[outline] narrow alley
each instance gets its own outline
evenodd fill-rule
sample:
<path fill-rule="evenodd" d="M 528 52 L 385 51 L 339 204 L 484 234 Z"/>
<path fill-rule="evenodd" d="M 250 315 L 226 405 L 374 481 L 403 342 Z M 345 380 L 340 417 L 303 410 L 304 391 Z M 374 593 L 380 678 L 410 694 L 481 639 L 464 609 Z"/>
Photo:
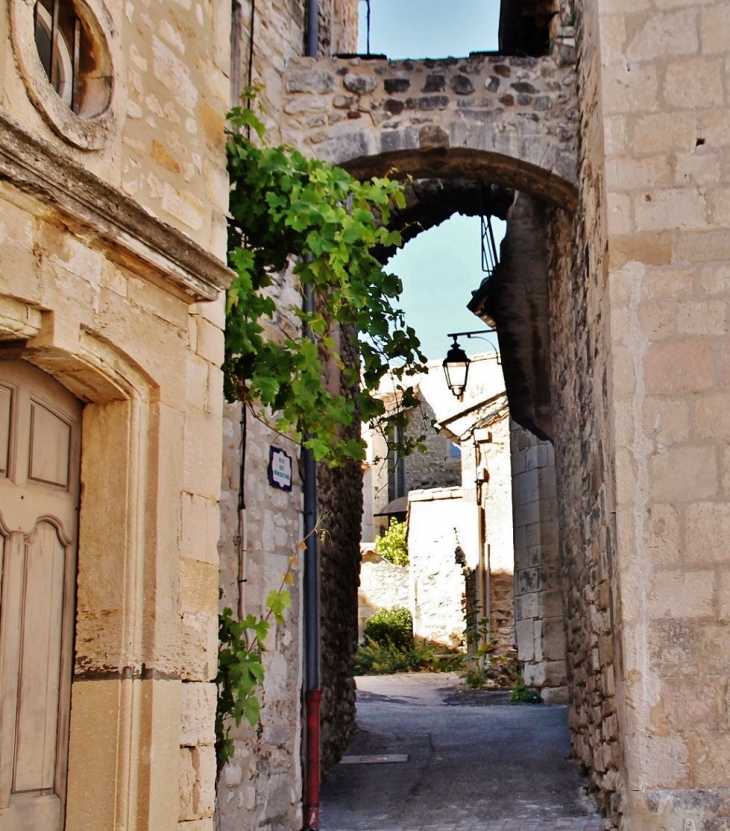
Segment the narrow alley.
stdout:
<path fill-rule="evenodd" d="M 466 691 L 456 674 L 426 674 L 358 677 L 358 731 L 342 762 L 331 770 L 323 789 L 322 810 L 322 831 L 587 831 L 598 831 L 601 824 L 569 748 L 566 706 L 508 705 L 508 692 Z M 407 755 L 407 761 L 378 762 L 387 754 L 396 758 Z"/>

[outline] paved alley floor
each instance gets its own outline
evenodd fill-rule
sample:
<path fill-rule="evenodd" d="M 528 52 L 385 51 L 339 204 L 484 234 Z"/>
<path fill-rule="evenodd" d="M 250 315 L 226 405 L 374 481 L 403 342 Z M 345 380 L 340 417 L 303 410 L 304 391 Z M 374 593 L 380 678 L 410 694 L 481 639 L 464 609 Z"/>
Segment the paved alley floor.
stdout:
<path fill-rule="evenodd" d="M 410 675 L 357 677 L 359 730 L 346 753 L 355 763 L 337 764 L 329 774 L 322 793 L 322 831 L 599 831 L 601 825 L 570 753 L 567 725 L 567 707 L 508 705 L 506 694 L 467 692 L 456 675 L 416 674 Z M 359 758 L 392 755 L 408 755 L 406 762 L 362 763 Z"/>

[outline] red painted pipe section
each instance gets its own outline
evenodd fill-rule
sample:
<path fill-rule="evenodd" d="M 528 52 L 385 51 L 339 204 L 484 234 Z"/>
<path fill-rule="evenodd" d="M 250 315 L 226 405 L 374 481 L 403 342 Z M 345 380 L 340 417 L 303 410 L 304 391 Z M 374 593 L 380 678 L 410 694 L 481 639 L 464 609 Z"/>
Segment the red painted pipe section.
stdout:
<path fill-rule="evenodd" d="M 319 831 L 320 823 L 320 722 L 321 690 L 310 690 L 305 693 L 306 723 L 306 764 L 305 803 L 304 814 L 305 822 L 304 827 L 305 831 Z"/>

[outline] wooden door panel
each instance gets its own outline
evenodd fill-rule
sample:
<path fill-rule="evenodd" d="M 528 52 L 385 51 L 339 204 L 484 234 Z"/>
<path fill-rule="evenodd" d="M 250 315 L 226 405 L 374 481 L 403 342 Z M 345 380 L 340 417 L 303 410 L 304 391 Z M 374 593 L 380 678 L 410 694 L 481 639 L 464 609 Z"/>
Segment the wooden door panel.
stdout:
<path fill-rule="evenodd" d="M 31 401 L 30 410 L 30 435 L 28 467 L 28 479 L 60 486 L 65 488 L 68 486 L 71 427 L 57 415 L 37 401 Z"/>
<path fill-rule="evenodd" d="M 19 701 L 16 728 L 16 741 L 13 792 L 53 790 L 55 777 L 64 595 L 65 547 L 59 538 L 57 529 L 48 522 L 41 522 L 27 539 L 25 547 L 25 575 L 23 595 L 22 630 L 19 654 Z"/>
<path fill-rule="evenodd" d="M 12 390 L 11 388 L 0 385 L 0 475 L 7 476 L 8 472 L 10 456 L 10 430 L 11 422 Z"/>
<path fill-rule="evenodd" d="M 3 831 L 7 828 L 13 831 L 47 831 L 47 829 L 54 829 L 63 828 L 63 803 L 56 795 L 39 796 L 35 795 L 21 795 L 15 798 L 12 804 L 4 810 L 0 810 L 0 827 Z"/>
<path fill-rule="evenodd" d="M 23 362 L 0 362 L 0 831 L 63 831 L 73 639 L 80 449 L 81 403 L 52 378 Z"/>
<path fill-rule="evenodd" d="M 5 817 L 3 809 L 9 806 L 12 790 L 15 753 L 15 730 L 17 715 L 18 693 L 19 634 L 23 608 L 22 591 L 25 540 L 23 533 L 15 532 L 8 535 L 4 545 L 5 550 L 0 618 L 0 713 L 0 819 Z M 6 831 L 6 826 L 0 821 L 0 829 Z"/>

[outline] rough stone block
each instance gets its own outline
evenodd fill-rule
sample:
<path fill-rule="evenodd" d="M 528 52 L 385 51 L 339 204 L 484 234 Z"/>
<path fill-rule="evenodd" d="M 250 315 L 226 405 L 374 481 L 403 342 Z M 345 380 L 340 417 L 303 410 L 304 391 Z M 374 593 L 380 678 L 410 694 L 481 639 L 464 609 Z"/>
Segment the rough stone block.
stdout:
<path fill-rule="evenodd" d="M 714 599 L 715 593 L 714 572 L 709 570 L 688 572 L 680 569 L 656 573 L 650 599 L 652 617 L 679 618 L 706 617 L 714 614 Z"/>
<path fill-rule="evenodd" d="M 343 80 L 344 85 L 347 90 L 357 95 L 362 95 L 371 93 L 376 89 L 380 82 L 378 78 L 368 75 L 362 74 L 348 73 Z"/>
<path fill-rule="evenodd" d="M 543 623 L 542 645 L 543 659 L 549 662 L 563 662 L 563 674 L 565 670 L 564 666 L 566 647 L 562 616 L 559 618 L 544 618 Z"/>
<path fill-rule="evenodd" d="M 637 194 L 633 199 L 636 228 L 638 232 L 661 231 L 677 227 L 681 229 L 699 229 L 707 226 L 707 209 L 705 193 L 703 189 L 688 187 L 686 188 L 668 188 L 661 190 L 654 189 L 649 193 Z"/>
<path fill-rule="evenodd" d="M 714 384 L 715 371 L 712 344 L 707 341 L 698 339 L 692 340 L 685 339 L 676 342 L 650 346 L 644 357 L 644 369 L 647 392 L 657 394 L 661 393 L 670 394 L 700 392 L 711 388 Z"/>
<path fill-rule="evenodd" d="M 676 243 L 674 247 L 677 261 L 697 263 L 715 261 L 727 261 L 730 257 L 730 236 L 725 230 L 693 231 L 684 230 L 677 233 L 676 238 Z"/>
<path fill-rule="evenodd" d="M 666 55 L 691 55 L 697 53 L 699 45 L 697 34 L 697 21 L 698 13 L 696 9 L 683 9 L 678 11 L 665 13 L 657 12 L 647 18 L 639 30 L 629 35 L 629 43 L 625 54 L 630 61 L 652 61 Z"/>
<path fill-rule="evenodd" d="M 604 97 L 605 114 L 610 115 L 625 113 L 644 113 L 653 111 L 656 107 L 657 97 L 659 86 L 656 67 L 650 64 L 643 67 L 641 72 L 634 72 L 628 64 L 624 63 L 610 67 L 605 70 Z"/>
<path fill-rule="evenodd" d="M 680 555 L 680 537 L 679 514 L 677 507 L 673 505 L 652 505 L 648 512 L 645 523 L 644 542 L 647 552 L 651 555 L 654 565 L 665 565 L 677 562 Z"/>
<path fill-rule="evenodd" d="M 181 676 L 184 680 L 197 681 L 209 681 L 215 677 L 217 668 L 218 634 L 218 614 L 196 613 L 183 613 L 181 617 L 181 636 L 180 657 Z"/>
<path fill-rule="evenodd" d="M 520 660 L 527 662 L 533 661 L 535 656 L 535 641 L 533 621 L 531 618 L 530 620 L 516 621 L 515 626 L 515 634 Z"/>
<path fill-rule="evenodd" d="M 323 94 L 331 91 L 335 88 L 336 80 L 336 76 L 331 72 L 326 70 L 316 68 L 300 69 L 289 72 L 286 77 L 285 87 L 288 93 L 310 93 Z"/>
<path fill-rule="evenodd" d="M 717 713 L 715 689 L 706 682 L 684 677 L 685 678 L 668 678 L 663 681 L 661 698 L 665 717 L 670 726 L 678 732 L 705 733 L 716 729 Z M 659 723 L 656 728 L 661 730 L 663 725 Z"/>
<path fill-rule="evenodd" d="M 668 232 L 651 234 L 635 234 L 630 236 L 614 237 L 609 241 L 609 254 L 611 267 L 620 268 L 631 262 L 638 262 L 650 265 L 669 265 L 672 259 L 672 243 Z"/>
<path fill-rule="evenodd" d="M 702 9 L 701 16 L 700 36 L 703 54 L 708 55 L 716 53 L 726 53 L 728 48 L 728 32 L 730 32 L 730 9 L 725 3 L 721 2 L 713 5 L 707 5 Z"/>
<path fill-rule="evenodd" d="M 713 446 L 690 445 L 678 447 L 665 447 L 650 458 L 649 467 L 652 498 L 661 501 L 701 499 L 717 494 L 719 485 L 716 452 Z"/>
<path fill-rule="evenodd" d="M 407 92 L 410 88 L 412 82 L 407 78 L 388 78 L 384 80 L 384 87 L 386 92 L 390 95 Z"/>
<path fill-rule="evenodd" d="M 217 690 L 215 684 L 206 683 L 186 682 L 182 686 L 180 745 L 190 747 L 213 744 L 215 740 L 215 717 L 217 698 Z"/>
<path fill-rule="evenodd" d="M 686 507 L 686 557 L 693 563 L 703 563 L 724 562 L 728 557 L 722 541 L 727 539 L 730 532 L 730 502 L 699 502 Z"/>
<path fill-rule="evenodd" d="M 649 397 L 645 399 L 643 424 L 647 434 L 664 444 L 672 444 L 687 440 L 690 433 L 690 408 L 688 399 L 669 399 L 657 397 Z"/>
<path fill-rule="evenodd" d="M 730 771 L 727 764 L 727 760 L 730 756 L 730 735 L 726 733 L 717 733 L 703 737 L 702 752 L 695 766 L 695 787 L 702 787 L 725 788 L 730 787 Z"/>
<path fill-rule="evenodd" d="M 194 792 L 196 781 L 196 774 L 193 759 L 193 749 L 184 747 L 180 749 L 179 793 L 180 804 L 179 815 L 179 820 L 192 820 L 196 819 L 194 804 Z"/>
<path fill-rule="evenodd" d="M 670 106 L 688 110 L 705 107 L 720 106 L 724 100 L 723 77 L 723 62 L 718 59 L 695 58 L 690 60 L 673 61 L 667 66 L 664 84 L 664 97 Z"/>
<path fill-rule="evenodd" d="M 207 818 L 212 817 L 215 809 L 216 761 L 214 746 L 198 746 L 193 750 L 192 755 L 196 778 L 193 793 L 193 804 L 195 813 L 197 817 Z"/>
<path fill-rule="evenodd" d="M 697 115 L 694 111 L 648 114 L 639 118 L 634 127 L 633 149 L 637 153 L 658 153 L 674 150 L 682 150 L 689 151 L 694 149 L 696 140 L 698 136 Z"/>

